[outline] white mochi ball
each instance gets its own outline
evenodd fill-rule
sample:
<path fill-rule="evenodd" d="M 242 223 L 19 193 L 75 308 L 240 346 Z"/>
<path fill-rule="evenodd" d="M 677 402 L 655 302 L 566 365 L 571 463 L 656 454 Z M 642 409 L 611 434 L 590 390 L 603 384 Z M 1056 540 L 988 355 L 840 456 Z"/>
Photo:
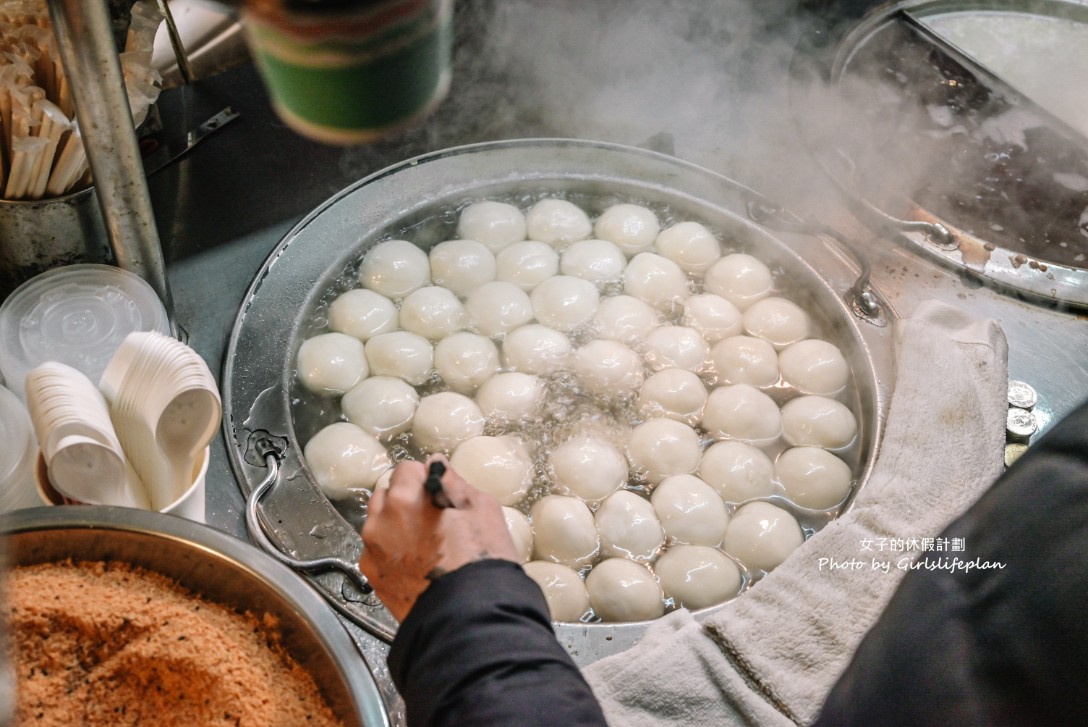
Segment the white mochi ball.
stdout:
<path fill-rule="evenodd" d="M 735 305 L 720 296 L 708 292 L 692 296 L 684 301 L 684 305 L 682 323 L 700 332 L 704 339 L 711 343 L 742 333 L 743 329 L 742 315 Z"/>
<path fill-rule="evenodd" d="M 784 488 L 788 497 L 802 507 L 820 510 L 831 508 L 841 503 L 849 494 L 852 482 L 852 472 L 845 462 L 826 450 L 814 447 L 796 447 L 785 451 L 775 460 L 775 475 Z"/>
<path fill-rule="evenodd" d="M 334 331 L 354 337 L 364 342 L 375 335 L 398 330 L 398 312 L 393 302 L 384 296 L 371 290 L 363 289 L 355 289 L 345 292 L 333 301 L 329 308 L 329 327 Z"/>
<path fill-rule="evenodd" d="M 503 506 L 502 510 L 507 528 L 522 563 L 526 563 L 531 560 L 532 550 L 532 531 L 528 518 L 521 512 L 509 506 Z"/>
<path fill-rule="evenodd" d="M 743 314 L 745 330 L 751 335 L 768 341 L 778 350 L 808 337 L 810 332 L 810 322 L 808 314 L 793 302 L 777 297 L 768 297 L 753 303 Z"/>
<path fill-rule="evenodd" d="M 410 429 L 419 401 L 419 395 L 413 387 L 399 378 L 384 376 L 375 376 L 362 381 L 346 393 L 341 401 L 342 410 L 348 420 L 369 434 L 385 441 Z"/>
<path fill-rule="evenodd" d="M 684 221 L 673 225 L 661 231 L 655 242 L 656 250 L 663 256 L 675 262 L 686 274 L 702 276 L 721 256 L 721 246 L 717 238 L 702 224 L 690 221 Z"/>
<path fill-rule="evenodd" d="M 431 340 L 439 340 L 466 327 L 468 322 L 468 317 L 463 305 L 453 292 L 445 288 L 437 286 L 428 286 L 409 294 L 402 302 L 399 315 L 400 324 L 403 329 Z"/>
<path fill-rule="evenodd" d="M 427 452 L 451 452 L 465 441 L 483 434 L 485 421 L 482 412 L 472 399 L 454 392 L 440 392 L 422 398 L 417 408 L 412 427 L 413 438 L 418 447 Z"/>
<path fill-rule="evenodd" d="M 630 260 L 624 272 L 624 289 L 626 293 L 639 299 L 660 310 L 666 310 L 681 305 L 690 293 L 686 275 L 675 262 L 654 253 L 640 253 Z"/>
<path fill-rule="evenodd" d="M 573 367 L 580 381 L 588 391 L 599 396 L 621 396 L 634 391 L 642 384 L 644 376 L 642 360 L 638 354 L 618 341 L 599 339 L 590 342 L 575 351 Z"/>
<path fill-rule="evenodd" d="M 487 247 L 492 253 L 496 253 L 508 245 L 526 239 L 526 224 L 525 217 L 518 208 L 512 205 L 495 201 L 483 201 L 471 204 L 462 211 L 457 224 L 457 233 L 460 237 L 477 241 Z"/>
<path fill-rule="evenodd" d="M 543 242 L 531 240 L 513 243 L 502 250 L 496 255 L 496 280 L 515 284 L 526 292 L 530 291 L 543 281 L 557 274 L 559 269 L 559 256 L 555 249 Z"/>
<path fill-rule="evenodd" d="M 741 253 L 735 253 L 724 257 L 716 262 L 707 270 L 704 280 L 705 291 L 721 296 L 735 305 L 740 311 L 744 311 L 755 302 L 769 295 L 773 285 L 773 278 L 767 266 L 753 256 Z"/>
<path fill-rule="evenodd" d="M 356 338 L 340 333 L 319 334 L 303 342 L 300 347 L 297 358 L 297 364 L 299 377 L 304 386 L 313 392 L 326 395 L 343 393 L 370 374 L 363 344 Z"/>
<path fill-rule="evenodd" d="M 834 450 L 844 448 L 853 442 L 857 433 L 857 421 L 850 409 L 839 402 L 825 397 L 810 395 L 793 398 L 782 407 L 781 416 L 784 437 L 788 443 L 794 446 L 813 446 Z"/>
<path fill-rule="evenodd" d="M 592 232 L 592 226 L 588 217 L 584 211 L 568 201 L 557 199 L 544 199 L 532 206 L 526 215 L 527 234 L 530 239 L 544 242 L 556 247 L 563 247 L 569 243 L 588 238 Z"/>
<path fill-rule="evenodd" d="M 375 336 L 367 342 L 365 347 L 366 357 L 372 374 L 376 375 L 397 377 L 414 386 L 422 385 L 430 378 L 433 371 L 433 347 L 428 340 L 417 334 L 406 331 L 396 331 Z"/>
<path fill-rule="evenodd" d="M 577 434 L 553 449 L 548 456 L 548 462 L 558 493 L 574 496 L 590 503 L 595 503 L 621 488 L 628 481 L 628 465 L 622 454 L 609 442 L 591 434 Z"/>
<path fill-rule="evenodd" d="M 544 383 L 538 376 L 516 372 L 503 372 L 495 375 L 483 383 L 477 392 L 475 400 L 488 420 L 499 423 L 516 423 L 526 421 L 534 417 L 540 410 L 546 391 Z"/>
<path fill-rule="evenodd" d="M 803 533 L 796 519 L 787 511 L 770 503 L 757 501 L 746 504 L 738 508 L 728 526 L 723 543 L 723 550 L 753 570 L 771 571 L 785 560 L 804 540 Z"/>
<path fill-rule="evenodd" d="M 597 220 L 594 226 L 594 233 L 597 237 L 613 243 L 628 257 L 632 257 L 640 253 L 650 251 L 660 229 L 658 219 L 652 211 L 639 205 L 624 203 L 609 207 Z"/>
<path fill-rule="evenodd" d="M 599 550 L 598 536 L 592 513 L 584 502 L 578 498 L 549 494 L 534 504 L 530 512 L 534 535 L 534 558 L 561 563 L 575 569 L 580 569 L 590 564 Z"/>
<path fill-rule="evenodd" d="M 578 622 L 590 607 L 589 597 L 584 582 L 576 572 L 567 566 L 557 563 L 545 561 L 530 561 L 523 566 L 526 573 L 542 589 L 552 621 L 567 622 Z"/>
<path fill-rule="evenodd" d="M 674 542 L 715 547 L 721 543 L 729 520 L 725 502 L 711 486 L 694 475 L 683 474 L 667 478 L 652 491 L 651 502 L 667 536 Z"/>
<path fill-rule="evenodd" d="M 746 383 L 717 388 L 711 392 L 704 408 L 703 426 L 715 439 L 734 439 L 758 445 L 769 444 L 780 436 L 783 426 L 778 406 L 770 397 Z"/>
<path fill-rule="evenodd" d="M 322 491 L 330 498 L 343 498 L 360 489 L 373 490 L 380 476 L 393 465 L 385 448 L 375 437 L 368 434 L 354 424 L 346 422 L 338 422 L 325 427 L 311 438 L 304 449 L 306 463 Z"/>
<path fill-rule="evenodd" d="M 661 588 L 656 579 L 646 566 L 624 558 L 608 558 L 596 565 L 587 575 L 586 584 L 591 604 L 597 616 L 608 622 L 627 622 L 649 620 L 660 617 L 664 612 L 664 598 Z"/>
<path fill-rule="evenodd" d="M 664 543 L 665 533 L 650 501 L 628 490 L 619 490 L 602 501 L 594 516 L 600 538 L 601 554 L 606 557 L 622 557 L 642 562 L 652 561 Z"/>
<path fill-rule="evenodd" d="M 667 368 L 655 373 L 644 382 L 639 392 L 639 411 L 642 418 L 664 417 L 693 426 L 701 421 L 704 407 L 708 397 L 707 389 L 700 378 L 694 373 L 685 369 Z"/>
<path fill-rule="evenodd" d="M 564 367 L 568 364 L 572 351 L 570 340 L 562 333 L 551 328 L 537 324 L 531 324 L 511 331 L 503 342 L 501 354 L 504 368 L 530 374 L 545 375 Z"/>
<path fill-rule="evenodd" d="M 474 333 L 460 332 L 444 338 L 436 344 L 434 350 L 434 363 L 435 369 L 442 379 L 453 391 L 469 395 L 475 393 L 478 387 L 494 375 L 499 370 L 499 354 L 497 346 L 488 338 Z"/>
<path fill-rule="evenodd" d="M 444 241 L 431 248 L 429 255 L 432 281 L 435 285 L 447 288 L 460 297 L 464 297 L 481 285 L 494 280 L 496 273 L 496 261 L 493 253 L 480 242 L 470 239 Z"/>
<path fill-rule="evenodd" d="M 617 246 L 610 242 L 598 239 L 590 239 L 572 243 L 560 256 L 560 270 L 562 274 L 586 280 L 600 287 L 608 283 L 620 281 L 627 262 L 625 255 Z"/>
<path fill-rule="evenodd" d="M 674 600 L 678 606 L 693 610 L 709 607 L 726 601 L 739 593 L 742 582 L 741 571 L 735 562 L 716 548 L 698 545 L 678 545 L 671 548 L 658 559 L 654 569 L 666 595 Z"/>
<path fill-rule="evenodd" d="M 665 418 L 656 418 L 642 422 L 633 429 L 628 439 L 627 456 L 632 468 L 651 484 L 659 483 L 671 475 L 692 473 L 696 470 L 701 456 L 701 448 L 698 435 L 690 426 Z"/>
<path fill-rule="evenodd" d="M 480 490 L 494 496 L 502 505 L 513 506 L 521 500 L 532 484 L 532 465 L 530 456 L 520 439 L 512 435 L 497 436 L 475 436 L 459 443 L 450 458 L 450 466 L 465 480 Z"/>
<path fill-rule="evenodd" d="M 765 340 L 748 336 L 733 336 L 717 342 L 711 350 L 710 357 L 715 374 L 723 382 L 733 384 L 746 384 L 758 387 L 767 387 L 775 385 L 780 380 L 778 356 L 773 346 Z"/>
<path fill-rule="evenodd" d="M 652 370 L 657 371 L 667 368 L 677 368 L 700 372 L 706 366 L 709 356 L 709 346 L 696 329 L 684 326 L 665 325 L 652 330 L 645 339 L 645 358 Z"/>
<path fill-rule="evenodd" d="M 698 470 L 699 477 L 713 488 L 724 501 L 736 503 L 771 495 L 775 490 L 773 482 L 774 468 L 770 458 L 762 451 L 744 442 L 726 441 L 713 444 L 704 452 Z"/>
<path fill-rule="evenodd" d="M 847 363 L 840 349 L 831 343 L 818 339 L 807 339 L 792 344 L 781 351 L 778 356 L 779 366 L 784 380 L 805 393 L 820 395 L 833 395 L 844 389 L 849 379 L 850 371 Z"/>
<path fill-rule="evenodd" d="M 400 299 L 430 283 L 430 269 L 427 254 L 413 243 L 403 240 L 391 240 L 379 243 L 371 248 L 365 255 L 358 274 L 360 282 L 364 287 L 392 299 Z"/>
<path fill-rule="evenodd" d="M 597 309 L 599 301 L 599 293 L 597 287 L 589 281 L 567 275 L 558 275 L 543 281 L 531 291 L 530 297 L 535 317 L 541 323 L 563 332 L 569 332 L 592 319 Z"/>
<path fill-rule="evenodd" d="M 600 338 L 619 341 L 626 344 L 641 342 L 649 332 L 660 325 L 661 317 L 657 310 L 644 301 L 627 294 L 603 298 L 599 303 L 595 319 L 595 324 Z"/>
<path fill-rule="evenodd" d="M 468 319 L 468 329 L 489 337 L 498 337 L 533 320 L 532 305 L 528 295 L 520 288 L 511 282 L 493 281 L 484 284 L 469 293 L 464 304 Z"/>

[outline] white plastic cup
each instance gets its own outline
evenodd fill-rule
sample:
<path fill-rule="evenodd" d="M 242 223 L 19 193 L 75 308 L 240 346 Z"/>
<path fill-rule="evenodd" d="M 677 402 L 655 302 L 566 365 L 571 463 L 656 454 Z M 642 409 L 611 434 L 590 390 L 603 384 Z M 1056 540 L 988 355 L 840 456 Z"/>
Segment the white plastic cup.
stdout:
<path fill-rule="evenodd" d="M 168 505 L 160 510 L 161 513 L 174 515 L 205 524 L 206 475 L 210 459 L 210 447 L 206 447 L 194 465 L 192 483 Z M 34 475 L 38 494 L 44 505 L 82 505 L 83 503 L 64 496 L 55 489 L 49 481 L 47 467 L 44 459 L 39 450 Z"/>
<path fill-rule="evenodd" d="M 9 390 L 0 385 L 0 513 L 34 506 L 38 503 L 34 495 L 33 470 L 37 444 L 30 418 L 22 402 Z"/>
<path fill-rule="evenodd" d="M 210 455 L 210 447 L 205 447 L 202 454 L 194 465 L 194 474 L 193 481 L 189 488 L 169 505 L 160 511 L 165 514 L 173 514 L 190 520 L 205 523 L 205 515 L 206 473 L 209 465 Z"/>

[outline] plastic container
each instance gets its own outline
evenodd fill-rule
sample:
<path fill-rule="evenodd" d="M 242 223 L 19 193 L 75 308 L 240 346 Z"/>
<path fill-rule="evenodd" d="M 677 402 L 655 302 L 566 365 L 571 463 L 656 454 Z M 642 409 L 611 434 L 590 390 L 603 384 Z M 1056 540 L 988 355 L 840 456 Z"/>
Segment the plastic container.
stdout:
<path fill-rule="evenodd" d="M 35 277 L 20 286 L 0 306 L 0 368 L 9 388 L 23 400 L 26 374 L 41 363 L 55 361 L 67 364 L 87 375 L 96 384 L 109 361 L 126 336 L 133 331 L 157 331 L 166 335 L 171 335 L 169 319 L 162 303 L 150 285 L 137 275 L 108 265 L 82 264 L 56 268 Z"/>
<path fill-rule="evenodd" d="M 182 490 L 175 493 L 175 498 L 158 512 L 174 515 L 197 522 L 205 523 L 206 475 L 210 459 L 210 447 L 204 449 L 194 464 L 192 483 Z M 33 500 L 32 505 L 82 505 L 86 504 L 60 494 L 50 483 L 44 459 L 36 449 L 33 453 L 33 475 L 31 485 Z"/>
<path fill-rule="evenodd" d="M 35 483 L 34 468 L 37 446 L 29 415 L 21 401 L 7 388 L 0 386 L 0 442 L 4 442 L 0 449 L 0 513 L 40 505 Z"/>

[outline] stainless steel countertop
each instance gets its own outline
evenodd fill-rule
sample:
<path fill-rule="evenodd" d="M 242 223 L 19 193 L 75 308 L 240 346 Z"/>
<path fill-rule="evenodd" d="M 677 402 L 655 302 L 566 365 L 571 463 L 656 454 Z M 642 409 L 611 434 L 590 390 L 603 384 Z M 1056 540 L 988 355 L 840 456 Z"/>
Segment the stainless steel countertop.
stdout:
<path fill-rule="evenodd" d="M 187 87 L 164 92 L 159 108 L 167 127 L 185 128 L 230 104 L 243 116 L 150 180 L 152 200 L 166 252 L 179 323 L 190 333 L 190 343 L 218 373 L 241 298 L 262 261 L 297 220 L 340 189 L 378 169 L 420 153 L 477 141 L 534 136 L 578 137 L 655 147 L 711 168 L 848 234 L 870 258 L 874 284 L 900 316 L 909 316 L 919 302 L 932 297 L 1001 323 L 1009 340 L 1009 376 L 1029 382 L 1038 392 L 1041 430 L 1088 397 L 1088 319 L 989 289 L 892 241 L 875 237 L 850 216 L 797 137 L 785 91 L 785 70 L 797 31 L 798 6 L 734 1 L 681 4 L 631 0 L 622 19 L 607 12 L 620 4 L 560 2 L 465 0 L 458 4 L 454 81 L 450 96 L 427 122 L 377 145 L 346 148 L 324 147 L 299 138 L 274 117 L 253 67 L 243 65 Z M 245 539 L 242 495 L 232 476 L 223 439 L 214 441 L 207 479 L 207 519 L 210 525 Z M 384 670 L 384 647 L 354 629 L 376 673 Z M 598 42 L 603 62 L 580 62 L 567 56 L 572 48 Z M 778 23 L 767 14 L 770 7 L 789 10 L 789 22 Z M 643 95 L 635 101 L 621 94 L 635 90 Z"/>

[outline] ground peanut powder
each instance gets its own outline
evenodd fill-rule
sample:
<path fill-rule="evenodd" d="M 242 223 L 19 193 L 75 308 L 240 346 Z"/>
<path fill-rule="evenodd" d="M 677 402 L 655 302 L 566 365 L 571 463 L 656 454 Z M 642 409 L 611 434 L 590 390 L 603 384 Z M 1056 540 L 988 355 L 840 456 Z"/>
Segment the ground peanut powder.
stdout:
<path fill-rule="evenodd" d="M 246 725 L 257 727 L 332 725 L 339 723 L 321 697 L 312 678 L 280 647 L 274 618 L 267 615 L 263 620 L 199 598 L 164 576 L 119 562 L 72 563 L 64 562 L 13 568 L 8 575 L 7 608 L 18 690 L 17 725 L 186 725 Z"/>

